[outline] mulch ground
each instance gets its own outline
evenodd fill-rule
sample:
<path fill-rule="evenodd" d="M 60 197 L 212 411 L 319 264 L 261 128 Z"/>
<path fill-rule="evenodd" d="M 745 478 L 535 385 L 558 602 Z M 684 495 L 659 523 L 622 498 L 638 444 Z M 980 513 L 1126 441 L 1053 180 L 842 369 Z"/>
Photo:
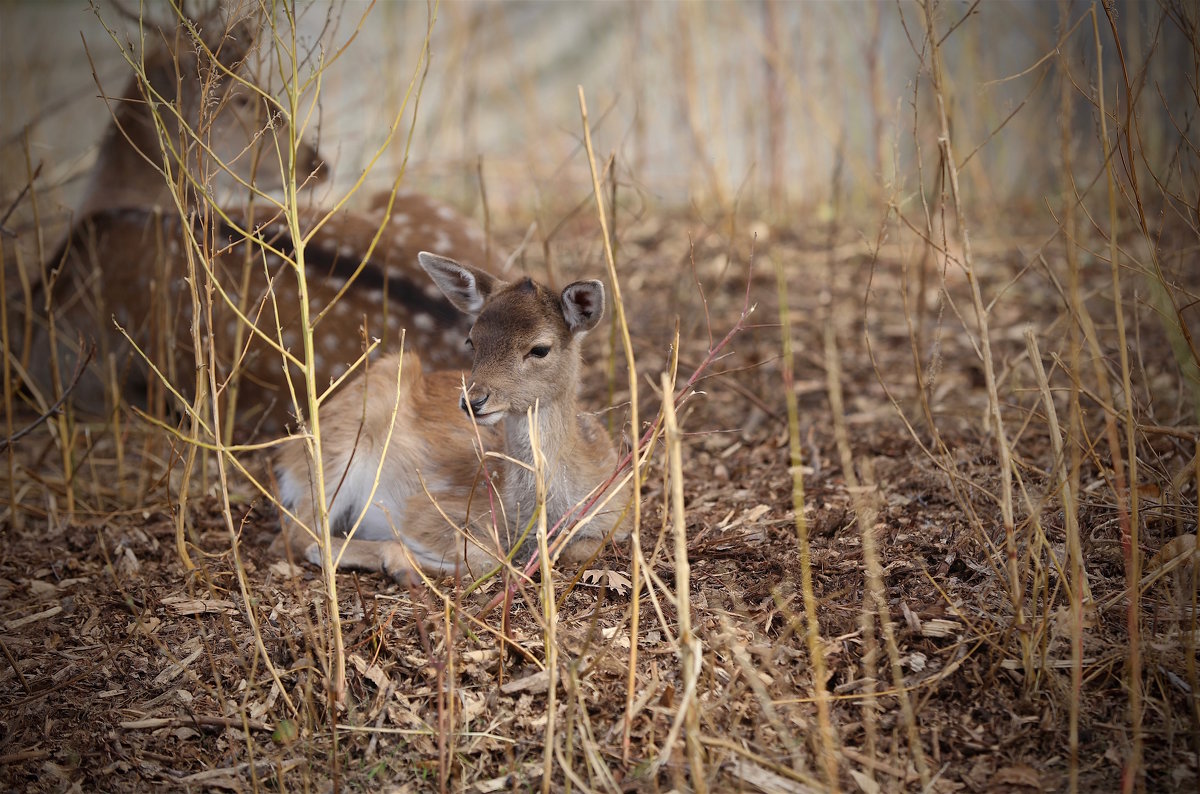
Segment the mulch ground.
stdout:
<path fill-rule="evenodd" d="M 775 262 L 787 272 L 796 364 L 807 529 L 843 788 L 871 792 L 921 789 L 878 625 L 864 633 L 868 597 L 861 531 L 837 450 L 826 387 L 823 318 L 831 311 L 838 333 L 847 426 L 859 478 L 875 482 L 873 526 L 903 678 L 936 791 L 1051 791 L 1067 786 L 1070 685 L 1067 604 L 1060 575 L 1065 537 L 1060 504 L 1046 495 L 1052 454 L 1031 377 L 1020 366 L 1026 324 L 1035 323 L 1045 351 L 1065 351 L 1058 298 L 1038 268 L 1024 270 L 1038 236 L 978 241 L 984 295 L 1004 294 L 990 316 L 1010 431 L 1031 497 L 1019 510 L 1026 626 L 1014 621 L 981 364 L 953 311 L 970 312 L 964 282 L 947 277 L 957 309 L 936 303 L 937 272 L 930 277 L 917 355 L 937 362 L 928 390 L 945 452 L 923 451 L 932 440 L 913 389 L 913 348 L 902 296 L 903 263 L 919 264 L 920 251 L 887 246 L 874 261 L 857 235 L 739 228 L 733 243 L 700 222 L 670 219 L 619 226 L 622 283 L 639 360 L 642 417 L 654 418 L 658 380 L 679 317 L 681 383 L 738 320 L 748 293 L 754 313 L 701 380 L 681 411 L 692 623 L 704 654 L 697 701 L 706 775 L 713 790 L 806 791 L 820 779 L 818 724 L 808 646 L 783 384 Z M 659 755 L 684 696 L 674 606 L 656 589 L 641 592 L 638 635 L 630 635 L 629 548 L 609 549 L 580 582 L 557 578 L 559 673 L 551 711 L 537 588 L 474 620 L 503 587 L 496 579 L 466 596 L 451 582 L 408 590 L 379 575 L 338 577 L 349 667 L 345 704 L 326 700 L 327 622 L 319 572 L 268 556 L 276 516 L 264 500 L 235 485 L 232 535 L 210 477 L 187 503 L 196 571 L 184 572 L 174 544 L 179 453 L 136 422 L 123 426 L 125 458 L 117 465 L 111 433 L 102 427 L 80 439 L 72 516 L 58 451 L 46 427 L 19 441 L 11 490 L 22 507 L 5 512 L 1 559 L 0 788 L 44 791 L 358 789 L 433 790 L 448 776 L 448 789 L 481 792 L 539 788 L 548 729 L 560 736 L 553 789 L 662 790 L 691 788 L 683 741 Z M 1125 579 L 1117 515 L 1100 469 L 1085 460 L 1082 518 L 1087 571 L 1096 608 L 1088 612 L 1079 753 L 1082 791 L 1117 790 L 1129 739 Z M 1181 611 L 1163 582 L 1147 591 L 1143 608 L 1147 790 L 1195 789 L 1198 747 Z M 676 587 L 660 461 L 644 486 L 642 551 L 663 588 Z M 559 277 L 602 273 L 594 232 L 568 229 L 557 243 Z M 586 378 L 588 404 L 611 404 L 614 424 L 628 416 L 628 386 L 622 368 L 595 365 Z M 1181 524 L 1169 504 L 1150 506 L 1142 540 L 1147 554 L 1196 524 Z M 1155 438 L 1155 467 L 1173 474 L 1188 457 L 1187 443 Z M 629 654 L 639 649 L 628 746 L 623 732 Z M 597 330 L 588 355 L 600 362 L 620 346 Z M 1171 372 L 1166 352 L 1143 356 L 1143 373 Z M 263 664 L 251 617 L 275 672 Z M 1036 666 L 1026 671 L 1021 650 L 1027 643 Z M 1034 515 L 1046 540 L 1034 542 Z"/>

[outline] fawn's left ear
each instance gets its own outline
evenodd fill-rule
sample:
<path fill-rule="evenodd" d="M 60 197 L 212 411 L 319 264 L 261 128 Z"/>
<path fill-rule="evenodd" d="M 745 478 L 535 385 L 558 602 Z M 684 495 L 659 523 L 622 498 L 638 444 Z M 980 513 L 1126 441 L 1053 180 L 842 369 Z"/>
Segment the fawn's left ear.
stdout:
<path fill-rule="evenodd" d="M 573 282 L 562 291 L 563 315 L 572 333 L 576 335 L 585 333 L 595 327 L 603 315 L 605 302 L 603 282 L 596 280 Z"/>
<path fill-rule="evenodd" d="M 418 255 L 418 263 L 430 276 L 438 287 L 459 310 L 473 317 L 479 313 L 488 297 L 496 291 L 503 283 L 485 272 L 444 257 L 421 251 Z"/>

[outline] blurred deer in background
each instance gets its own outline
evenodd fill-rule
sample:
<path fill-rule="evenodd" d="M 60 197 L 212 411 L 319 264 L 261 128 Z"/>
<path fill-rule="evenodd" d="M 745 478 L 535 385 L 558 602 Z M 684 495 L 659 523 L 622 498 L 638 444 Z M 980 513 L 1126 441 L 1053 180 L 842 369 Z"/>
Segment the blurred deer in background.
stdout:
<path fill-rule="evenodd" d="M 418 356 L 409 352 L 381 359 L 323 406 L 320 413 L 322 479 L 331 533 L 352 538 L 335 540 L 331 555 L 339 567 L 386 572 L 402 582 L 412 576 L 415 567 L 433 576 L 464 572 L 479 576 L 503 560 L 530 525 L 540 500 L 536 470 L 543 472 L 547 529 L 581 518 L 559 558 L 579 562 L 595 553 L 608 535 L 621 540 L 627 535 L 623 514 L 628 496 L 615 487 L 600 493 L 615 471 L 617 458 L 611 441 L 594 415 L 578 413 L 582 337 L 598 323 L 604 311 L 604 287 L 600 281 L 577 281 L 557 293 L 526 278 L 511 283 L 442 257 L 421 252 L 420 263 L 451 302 L 473 321 L 469 338 L 475 357 L 468 377 L 452 370 L 422 374 Z M 322 564 L 316 537 L 319 510 L 312 459 L 307 446 L 294 440 L 283 448 L 278 464 L 281 501 L 297 520 L 283 518 L 274 549 Z M 535 466 L 535 447 L 544 463 Z"/>
<path fill-rule="evenodd" d="M 135 74 L 121 99 L 110 102 L 113 120 L 103 140 L 78 219 L 59 252 L 48 262 L 48 288 L 34 299 L 54 313 L 55 358 L 45 340 L 50 323 L 39 317 L 40 333 L 23 351 L 36 384 L 50 384 L 54 367 L 61 383 L 72 369 L 78 352 L 67 347 L 77 334 L 96 340 L 102 355 L 72 396 L 77 406 L 96 413 L 106 407 L 112 391 L 106 363 L 111 354 L 124 397 L 141 403 L 159 386 L 150 368 L 113 325 L 118 325 L 185 397 L 207 384 L 197 382 L 195 338 L 215 357 L 217 386 L 226 399 L 226 416 L 235 405 L 242 428 L 258 422 L 273 430 L 285 422 L 293 403 L 285 369 L 299 382 L 296 362 L 285 366 L 283 349 L 302 360 L 297 243 L 276 204 L 264 198 L 265 192 L 282 187 L 293 173 L 297 185 L 321 178 L 321 161 L 315 148 L 302 142 L 292 158 L 288 130 L 265 96 L 239 78 L 264 20 L 246 20 L 227 27 L 213 20 L 182 24 L 147 38 L 143 77 Z M 483 267 L 494 266 L 480 229 L 449 207 L 418 193 L 396 193 L 389 212 L 327 214 L 315 209 L 301 209 L 299 221 L 315 345 L 315 364 L 320 384 L 338 376 L 361 355 L 366 338 L 378 337 L 395 348 L 403 327 L 408 343 L 433 363 L 452 367 L 469 361 L 463 342 L 469 326 L 416 268 L 416 253 L 423 248 L 457 256 Z M 201 294 L 211 282 L 211 312 L 203 302 L 197 317 L 186 278 L 192 277 Z M 231 202 L 218 209 L 217 193 L 251 193 L 258 201 Z"/>

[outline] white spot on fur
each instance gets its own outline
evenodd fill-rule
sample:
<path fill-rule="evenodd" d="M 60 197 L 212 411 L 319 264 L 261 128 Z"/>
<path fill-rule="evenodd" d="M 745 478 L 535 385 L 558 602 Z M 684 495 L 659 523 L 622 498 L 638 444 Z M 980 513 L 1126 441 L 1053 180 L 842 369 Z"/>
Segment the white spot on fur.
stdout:
<path fill-rule="evenodd" d="M 456 213 L 452 208 L 443 205 L 438 207 L 436 213 L 439 218 L 443 220 L 448 221 L 456 219 Z"/>
<path fill-rule="evenodd" d="M 432 331 L 435 325 L 433 317 L 429 313 L 421 312 L 412 317 L 413 326 L 418 330 L 426 332 Z"/>
<path fill-rule="evenodd" d="M 391 219 L 391 223 L 398 225 L 408 225 L 411 219 L 407 213 L 395 213 Z"/>
<path fill-rule="evenodd" d="M 436 236 L 433 246 L 433 252 L 441 254 L 450 254 L 453 250 L 453 245 L 451 239 L 444 230 L 439 229 Z"/>

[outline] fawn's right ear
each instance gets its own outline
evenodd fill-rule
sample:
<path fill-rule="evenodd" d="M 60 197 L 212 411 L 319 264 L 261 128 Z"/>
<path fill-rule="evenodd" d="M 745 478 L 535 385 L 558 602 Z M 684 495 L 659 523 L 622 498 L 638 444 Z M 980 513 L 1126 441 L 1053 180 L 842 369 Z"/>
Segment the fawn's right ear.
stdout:
<path fill-rule="evenodd" d="M 487 298 L 498 290 L 503 283 L 486 272 L 441 256 L 426 252 L 419 252 L 418 257 L 419 263 L 455 307 L 473 317 L 480 312 Z"/>

